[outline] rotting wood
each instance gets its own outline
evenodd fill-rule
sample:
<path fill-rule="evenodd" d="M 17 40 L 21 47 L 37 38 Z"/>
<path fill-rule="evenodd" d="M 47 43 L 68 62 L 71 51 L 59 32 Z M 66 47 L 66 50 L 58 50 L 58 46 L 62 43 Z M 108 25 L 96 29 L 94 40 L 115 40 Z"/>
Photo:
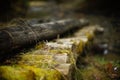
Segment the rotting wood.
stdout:
<path fill-rule="evenodd" d="M 62 34 L 72 29 L 81 27 L 82 26 L 88 24 L 88 23 L 89 22 L 84 19 L 78 19 L 80 20 L 74 19 L 68 19 L 64 20 L 60 20 L 52 22 L 38 24 L 34 24 L 30 25 L 31 24 L 26 23 L 23 21 L 24 22 L 20 25 L 19 25 L 12 27 L 8 27 L 4 29 L 1 29 L 0 32 L 0 51 L 3 52 L 9 50 L 11 50 L 19 48 L 24 46 L 30 44 L 37 42 L 40 40 L 45 40 L 57 37 L 57 36 Z"/>

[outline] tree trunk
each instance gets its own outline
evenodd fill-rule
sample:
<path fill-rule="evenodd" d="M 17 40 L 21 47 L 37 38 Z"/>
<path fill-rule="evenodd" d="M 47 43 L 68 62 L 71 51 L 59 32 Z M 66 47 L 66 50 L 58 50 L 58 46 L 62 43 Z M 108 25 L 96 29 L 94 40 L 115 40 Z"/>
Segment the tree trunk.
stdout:
<path fill-rule="evenodd" d="M 14 26 L 8 27 L 4 29 L 1 29 L 0 32 L 0 51 L 3 51 L 10 50 L 22 47 L 29 44 L 32 44 L 39 41 L 40 40 L 44 40 L 51 39 L 57 37 L 57 36 L 62 34 L 72 29 L 82 27 L 80 26 L 84 25 L 88 23 L 82 20 L 76 20 L 68 19 L 66 20 L 61 20 L 53 22 L 44 23 L 38 24 L 31 24 L 33 25 L 27 24 L 23 22 L 25 24 Z"/>

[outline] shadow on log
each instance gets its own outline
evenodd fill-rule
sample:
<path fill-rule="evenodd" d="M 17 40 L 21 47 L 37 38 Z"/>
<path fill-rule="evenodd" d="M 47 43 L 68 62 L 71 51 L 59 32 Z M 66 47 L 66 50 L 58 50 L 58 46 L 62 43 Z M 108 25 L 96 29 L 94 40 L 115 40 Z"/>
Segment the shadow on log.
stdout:
<path fill-rule="evenodd" d="M 11 26 L 4 29 L 1 29 L 0 32 L 0 56 L 3 53 L 11 51 L 15 49 L 17 49 L 25 46 L 28 45 L 35 43 L 41 40 L 46 40 L 55 38 L 59 35 L 61 35 L 66 32 L 72 29 L 79 28 L 84 25 L 88 24 L 88 21 L 87 21 L 83 19 L 78 20 L 74 19 L 67 19 L 65 20 L 60 20 L 52 22 L 37 24 L 31 24 L 31 25 L 23 21 L 21 25 Z"/>

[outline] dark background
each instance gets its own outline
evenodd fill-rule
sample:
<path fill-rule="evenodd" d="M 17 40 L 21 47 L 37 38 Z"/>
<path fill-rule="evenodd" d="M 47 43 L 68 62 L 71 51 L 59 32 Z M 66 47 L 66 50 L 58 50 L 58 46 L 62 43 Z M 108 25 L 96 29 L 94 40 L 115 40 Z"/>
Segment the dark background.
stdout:
<path fill-rule="evenodd" d="M 82 0 L 82 2 L 81 4 L 81 0 L 42 0 L 43 1 L 50 1 L 54 2 L 53 1 L 57 3 L 58 4 L 67 3 L 71 3 L 72 6 L 73 3 L 77 3 L 77 5 L 75 5 L 72 7 L 77 6 L 75 7 L 76 11 L 83 11 L 91 13 L 93 12 L 96 13 L 94 12 L 101 13 L 105 13 L 107 15 L 112 15 L 119 16 L 120 10 L 120 4 L 119 0 Z M 15 17 L 25 17 L 26 15 L 27 10 L 29 6 L 29 1 L 36 1 L 34 0 L 0 0 L 0 21 L 7 21 Z M 38 1 L 42 1 L 40 0 L 38 0 Z"/>

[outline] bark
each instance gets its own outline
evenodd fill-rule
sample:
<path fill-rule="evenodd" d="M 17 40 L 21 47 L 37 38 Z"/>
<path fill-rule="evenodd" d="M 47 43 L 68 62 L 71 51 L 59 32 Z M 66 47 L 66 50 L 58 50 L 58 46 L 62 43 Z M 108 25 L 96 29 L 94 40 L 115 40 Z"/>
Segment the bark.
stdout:
<path fill-rule="evenodd" d="M 4 51 L 16 49 L 22 47 L 26 46 L 24 45 L 32 44 L 39 41 L 40 40 L 45 40 L 57 37 L 57 36 L 62 34 L 72 29 L 80 27 L 83 25 L 87 24 L 89 22 L 87 22 L 83 20 L 78 20 L 68 19 L 66 20 L 61 20 L 52 22 L 37 24 L 27 24 L 23 22 L 23 24 L 21 25 L 14 26 L 8 27 L 4 29 L 1 29 L 0 32 L 0 50 L 1 52 Z"/>

